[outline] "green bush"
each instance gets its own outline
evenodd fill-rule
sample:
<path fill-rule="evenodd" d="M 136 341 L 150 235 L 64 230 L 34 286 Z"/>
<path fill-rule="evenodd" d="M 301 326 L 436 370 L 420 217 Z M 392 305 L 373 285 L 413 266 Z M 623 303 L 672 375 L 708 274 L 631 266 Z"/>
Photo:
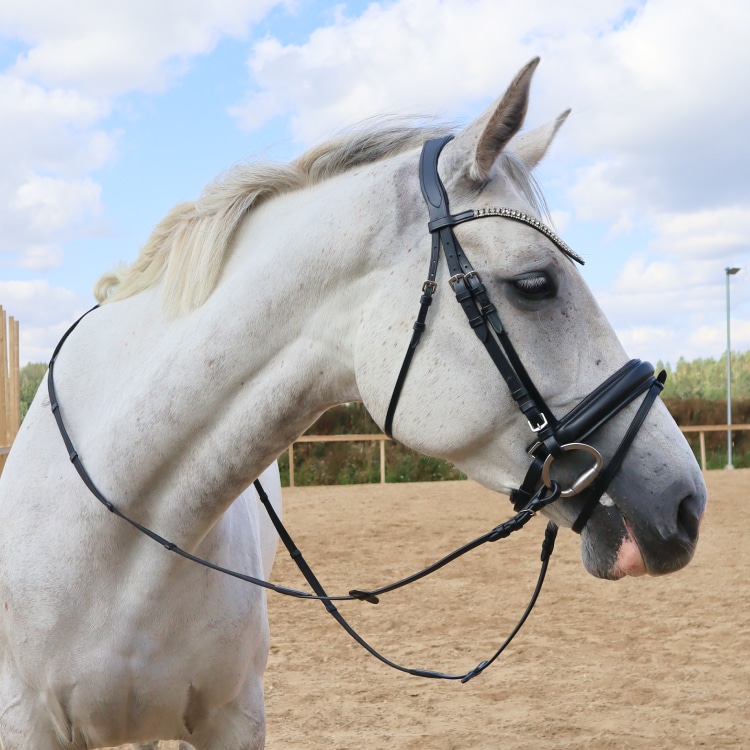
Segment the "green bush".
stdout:
<path fill-rule="evenodd" d="M 706 358 L 688 362 L 681 357 L 673 370 L 668 362 L 665 366 L 659 361 L 656 370 L 666 369 L 668 375 L 664 391 L 664 398 L 716 401 L 723 399 L 726 404 L 727 369 L 726 364 L 726 354 L 718 359 Z M 731 360 L 732 391 L 733 399 L 745 400 L 750 399 L 750 351 L 742 353 L 733 352 Z"/>
<path fill-rule="evenodd" d="M 378 483 L 380 479 L 380 449 L 378 441 L 296 443 L 294 447 L 294 460 L 295 486 L 338 484 Z M 422 455 L 397 442 L 388 441 L 385 446 L 386 482 L 439 481 L 466 478 L 448 462 Z M 325 412 L 306 434 L 315 435 L 365 434 L 377 434 L 381 431 L 361 403 L 353 403 L 335 407 Z M 279 465 L 283 486 L 289 486 L 289 474 L 288 451 L 279 456 Z"/>
<path fill-rule="evenodd" d="M 44 363 L 27 363 L 20 371 L 20 417 L 22 422 L 26 414 L 44 376 L 47 370 L 47 365 Z"/>

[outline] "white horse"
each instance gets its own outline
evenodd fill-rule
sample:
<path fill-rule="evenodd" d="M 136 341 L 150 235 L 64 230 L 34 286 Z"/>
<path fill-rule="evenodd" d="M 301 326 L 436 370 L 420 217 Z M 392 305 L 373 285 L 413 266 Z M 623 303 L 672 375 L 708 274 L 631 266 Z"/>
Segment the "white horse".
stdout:
<path fill-rule="evenodd" d="M 382 427 L 426 272 L 430 244 L 418 175 L 420 146 L 443 131 L 383 125 L 321 145 L 289 165 L 240 165 L 209 187 L 197 202 L 179 205 L 158 226 L 135 264 L 101 280 L 98 293 L 105 304 L 82 321 L 59 352 L 55 375 L 61 412 L 84 465 L 102 493 L 123 512 L 195 554 L 257 576 L 268 575 L 276 539 L 250 495 L 232 503 L 325 409 L 343 402 L 362 401 Z M 42 386 L 23 424 L 0 482 L 0 748 L 80 749 L 178 738 L 201 750 L 246 750 L 264 745 L 263 675 L 269 646 L 264 591 L 178 558 L 108 512 L 89 492 L 71 465 Z M 516 222 L 491 218 L 457 227 L 455 232 L 478 269 L 527 370 L 553 411 L 565 413 L 627 360 L 621 346 L 573 264 L 543 234 Z M 484 485 L 505 494 L 518 485 L 528 466 L 529 428 L 451 294 L 442 263 L 428 325 L 404 386 L 393 426 L 397 439 L 421 452 L 448 459 Z M 668 572 L 686 565 L 694 552 L 706 489 L 691 451 L 661 402 L 649 414 L 618 473 L 581 534 L 585 568 L 602 577 Z M 521 71 L 503 97 L 444 148 L 439 169 L 454 211 L 504 205 L 539 217 L 531 170 L 541 159 L 563 119 L 520 136 L 535 59 Z M 611 456 L 636 408 L 634 404 L 591 438 L 605 457 Z M 559 499 L 546 513 L 570 527 L 583 500 Z M 278 503 L 278 475 L 263 476 Z"/>

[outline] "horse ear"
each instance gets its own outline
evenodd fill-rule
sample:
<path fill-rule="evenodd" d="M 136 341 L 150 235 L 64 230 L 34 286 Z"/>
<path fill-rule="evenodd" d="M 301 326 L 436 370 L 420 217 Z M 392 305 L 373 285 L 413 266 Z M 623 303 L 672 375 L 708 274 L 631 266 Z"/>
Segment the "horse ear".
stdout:
<path fill-rule="evenodd" d="M 478 182 L 484 182 L 488 177 L 492 166 L 501 152 L 522 126 L 528 107 L 529 90 L 532 77 L 540 59 L 536 57 L 522 68 L 501 98 L 484 112 L 480 117 L 468 126 L 457 136 L 451 149 L 456 154 L 473 155 L 468 177 Z"/>
<path fill-rule="evenodd" d="M 531 168 L 535 167 L 544 156 L 557 132 L 572 110 L 567 109 L 551 122 L 514 138 L 510 148 L 518 156 Z"/>

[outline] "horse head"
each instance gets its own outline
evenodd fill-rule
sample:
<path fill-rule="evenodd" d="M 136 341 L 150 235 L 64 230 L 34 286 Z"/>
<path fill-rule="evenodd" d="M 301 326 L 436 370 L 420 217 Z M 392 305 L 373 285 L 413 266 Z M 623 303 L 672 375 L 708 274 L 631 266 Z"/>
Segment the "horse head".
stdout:
<path fill-rule="evenodd" d="M 666 573 L 687 565 L 694 553 L 706 500 L 705 485 L 691 449 L 661 401 L 648 407 L 662 386 L 646 363 L 631 363 L 575 265 L 576 254 L 540 222 L 544 210 L 532 174 L 568 113 L 546 126 L 519 136 L 527 109 L 531 78 L 538 59 L 523 68 L 503 96 L 475 121 L 422 156 L 420 185 L 413 163 L 398 173 L 398 253 L 391 247 L 390 274 L 403 288 L 395 292 L 384 288 L 373 294 L 358 331 L 356 376 L 362 399 L 383 426 L 402 442 L 424 453 L 445 458 L 485 486 L 506 493 L 523 484 L 542 485 L 538 471 L 529 481 L 529 465 L 546 457 L 547 484 L 574 488 L 543 511 L 555 521 L 581 532 L 583 563 L 589 572 L 603 578 Z M 627 396 L 603 419 L 589 419 L 584 450 L 560 445 L 555 426 L 589 408 L 629 379 L 636 378 Z M 486 337 L 499 337 L 509 341 L 511 370 L 522 370 L 537 416 L 531 420 L 510 378 L 487 351 Z M 605 467 L 613 465 L 604 487 L 575 480 L 591 473 L 592 454 Z M 414 334 L 409 328 L 417 297 L 421 287 L 422 299 Z M 430 157 L 436 162 L 439 178 L 426 176 Z M 435 261 L 435 242 L 442 246 L 447 262 Z M 429 206 L 434 253 L 426 227 Z M 412 336 L 405 368 L 402 352 Z M 490 325 L 495 310 L 499 324 Z M 639 412 L 642 397 L 650 400 Z M 550 414 L 543 416 L 537 402 Z"/>

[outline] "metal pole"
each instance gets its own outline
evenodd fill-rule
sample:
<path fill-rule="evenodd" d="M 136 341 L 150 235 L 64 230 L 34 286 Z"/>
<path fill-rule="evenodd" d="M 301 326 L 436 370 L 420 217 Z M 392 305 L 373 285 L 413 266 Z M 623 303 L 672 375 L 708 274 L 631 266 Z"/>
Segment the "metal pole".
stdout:
<path fill-rule="evenodd" d="M 731 350 L 730 327 L 730 275 L 734 275 L 741 269 L 725 267 L 726 279 L 726 295 L 727 317 L 727 424 L 729 428 L 727 432 L 727 462 L 726 469 L 733 469 L 732 452 L 732 433 L 731 428 L 732 422 L 731 399 Z"/>

